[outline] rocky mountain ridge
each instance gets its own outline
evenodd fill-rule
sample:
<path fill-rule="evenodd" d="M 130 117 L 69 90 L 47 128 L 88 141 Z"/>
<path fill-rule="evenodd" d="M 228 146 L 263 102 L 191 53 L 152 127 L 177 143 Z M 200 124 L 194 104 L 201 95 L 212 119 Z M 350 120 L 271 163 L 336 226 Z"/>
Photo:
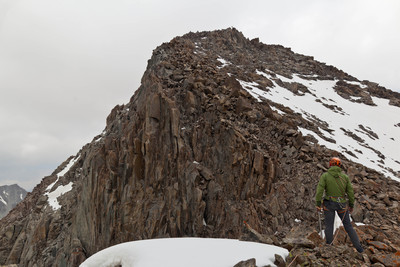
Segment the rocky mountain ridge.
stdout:
<path fill-rule="evenodd" d="M 26 190 L 25 190 L 16 184 L 12 184 L 14 185 L 6 185 L 0 186 L 0 219 L 7 215 L 8 212 L 14 208 L 17 204 L 23 200 L 27 193 Z"/>
<path fill-rule="evenodd" d="M 400 177 L 395 165 L 400 159 L 386 156 L 371 143 L 358 141 L 362 146 L 355 153 L 347 147 L 340 151 L 330 150 L 320 142 L 335 144 L 333 132 L 339 131 L 312 114 L 305 116 L 290 107 L 268 99 L 268 95 L 276 98 L 276 92 L 290 91 L 293 96 L 318 95 L 314 85 L 321 82 L 335 82 L 334 89 L 341 98 L 370 107 L 375 105 L 376 98 L 386 99 L 390 107 L 399 107 L 400 95 L 371 82 L 358 80 L 342 71 L 278 45 L 264 45 L 256 39 L 248 40 L 236 28 L 212 32 L 190 33 L 155 48 L 142 79 L 141 85 L 128 104 L 115 106 L 108 117 L 105 130 L 41 182 L 16 208 L 0 221 L 0 264 L 19 264 L 23 266 L 78 266 L 83 260 L 101 249 L 123 242 L 150 238 L 188 236 L 253 239 L 288 247 L 296 253 L 307 248 L 308 258 L 297 256 L 296 260 L 336 262 L 336 254 L 327 256 L 319 245 L 321 241 L 315 238 L 318 222 L 314 207 L 314 192 L 318 179 L 331 156 L 340 156 L 344 162 L 345 169 L 352 179 L 357 201 L 353 215 L 354 221 L 367 224 L 356 228 L 365 246 L 370 246 L 368 259 L 357 259 L 352 253 L 345 236 L 338 238 L 338 247 L 347 248 L 349 256 L 339 260 L 365 265 L 367 260 L 384 263 L 389 257 L 396 259 L 400 244 L 399 183 L 383 174 Z M 375 156 L 384 162 L 373 169 L 353 161 L 367 154 L 362 147 L 373 152 L 368 160 L 377 163 Z M 348 113 L 327 95 L 326 99 L 318 98 L 325 108 L 335 114 Z M 354 140 L 361 135 L 344 127 L 344 134 Z M 374 138 L 375 131 L 366 124 L 361 131 Z M 307 80 L 311 85 L 305 85 L 293 79 Z M 384 168 L 389 159 L 394 168 Z M 385 249 L 376 248 L 375 243 L 385 245 Z M 398 143 L 400 138 L 388 136 Z"/>

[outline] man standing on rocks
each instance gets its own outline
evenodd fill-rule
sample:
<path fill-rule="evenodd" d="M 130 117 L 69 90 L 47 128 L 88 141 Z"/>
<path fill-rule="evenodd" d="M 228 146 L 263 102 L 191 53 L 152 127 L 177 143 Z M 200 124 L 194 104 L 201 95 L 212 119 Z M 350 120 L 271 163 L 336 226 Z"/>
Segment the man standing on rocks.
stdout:
<path fill-rule="evenodd" d="M 335 215 L 335 211 L 342 221 L 345 229 L 357 251 L 361 253 L 364 251 L 357 235 L 351 224 L 349 215 L 353 210 L 355 198 L 353 188 L 349 178 L 346 174 L 341 171 L 342 164 L 339 158 L 334 157 L 329 162 L 329 167 L 328 171 L 321 175 L 317 188 L 316 197 L 316 204 L 318 212 L 324 211 L 325 221 L 325 235 L 327 244 L 333 244 L 333 232 Z M 346 194 L 349 202 L 348 207 L 347 205 Z"/>

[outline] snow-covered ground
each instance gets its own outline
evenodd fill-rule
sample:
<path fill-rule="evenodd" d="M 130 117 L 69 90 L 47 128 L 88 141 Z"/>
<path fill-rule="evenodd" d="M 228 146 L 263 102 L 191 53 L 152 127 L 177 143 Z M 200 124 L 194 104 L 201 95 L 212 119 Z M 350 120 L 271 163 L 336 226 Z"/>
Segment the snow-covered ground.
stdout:
<path fill-rule="evenodd" d="M 336 143 L 326 141 L 312 131 L 303 128 L 299 129 L 303 135 L 311 135 L 317 139 L 320 145 L 324 145 L 328 148 L 342 152 L 348 159 L 374 169 L 400 182 L 400 177 L 395 175 L 386 168 L 396 171 L 400 171 L 400 155 L 399 151 L 400 143 L 400 108 L 389 104 L 389 100 L 375 97 L 371 97 L 375 106 L 353 102 L 342 97 L 335 92 L 334 87 L 338 80 L 312 80 L 304 79 L 294 74 L 292 80 L 279 75 L 273 76 L 257 69 L 256 73 L 269 79 L 273 82 L 274 86 L 265 90 L 257 89 L 258 84 L 254 82 L 239 81 L 244 89 L 261 102 L 264 98 L 283 105 L 302 115 L 304 119 L 311 121 L 318 120 L 327 123 L 327 127 L 332 131 L 319 130 L 326 138 L 335 140 Z M 290 83 L 299 83 L 307 87 L 309 92 L 302 94 L 295 94 L 289 90 L 277 84 L 276 79 Z M 344 82 L 364 88 L 366 86 L 358 82 L 346 81 Z M 357 136 L 362 141 L 358 141 L 351 137 L 349 133 Z M 376 151 L 381 152 L 384 158 L 380 157 Z M 281 115 L 285 112 L 275 108 Z M 330 107 L 335 107 L 333 111 Z"/>
<path fill-rule="evenodd" d="M 274 265 L 274 255 L 279 254 L 284 258 L 288 256 L 288 251 L 280 247 L 265 244 L 227 239 L 193 238 L 167 238 L 165 239 L 153 239 L 129 242 L 110 247 L 99 252 L 93 255 L 80 265 L 80 267 L 113 267 L 119 264 L 123 267 L 154 267 L 158 266 L 167 267 L 232 267 L 238 262 L 255 257 L 257 266 Z"/>

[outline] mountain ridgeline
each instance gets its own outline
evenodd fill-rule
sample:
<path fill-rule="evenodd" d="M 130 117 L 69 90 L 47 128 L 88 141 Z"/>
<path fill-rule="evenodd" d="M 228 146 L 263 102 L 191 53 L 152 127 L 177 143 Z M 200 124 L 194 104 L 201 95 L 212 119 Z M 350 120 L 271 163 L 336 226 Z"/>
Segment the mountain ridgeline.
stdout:
<path fill-rule="evenodd" d="M 154 50 L 138 89 L 127 104 L 116 106 L 107 118 L 105 130 L 48 176 L 12 211 L 0 221 L 0 264 L 19 264 L 23 266 L 78 266 L 82 261 L 102 249 L 126 241 L 166 237 L 210 237 L 254 239 L 293 249 L 292 255 L 307 251 L 310 261 L 319 261 L 321 257 L 332 262 L 381 262 L 395 256 L 400 244 L 399 212 L 400 192 L 400 157 L 389 148 L 400 144 L 400 119 L 392 122 L 390 114 L 381 114 L 387 119 L 389 134 L 382 134 L 370 123 L 359 120 L 350 112 L 360 109 L 365 115 L 383 105 L 391 112 L 400 110 L 400 95 L 369 81 L 360 81 L 340 70 L 278 45 L 268 45 L 245 38 L 236 28 L 210 32 L 189 33 L 163 44 Z M 354 186 L 357 203 L 353 215 L 354 220 L 366 224 L 356 228 L 364 245 L 375 247 L 367 259 L 353 257 L 345 235 L 338 235 L 336 249 L 341 249 L 340 258 L 325 253 L 318 245 L 318 217 L 315 211 L 314 196 L 319 177 L 327 167 L 327 163 L 332 155 L 341 157 Z M 306 108 L 317 104 L 320 112 L 314 114 Z M 336 115 L 344 125 L 336 127 Z M 389 142 L 390 146 L 379 147 L 380 142 Z M 325 112 L 331 117 L 317 117 Z M 304 240 L 295 246 L 293 240 Z M 386 246 L 383 250 L 377 244 Z"/>

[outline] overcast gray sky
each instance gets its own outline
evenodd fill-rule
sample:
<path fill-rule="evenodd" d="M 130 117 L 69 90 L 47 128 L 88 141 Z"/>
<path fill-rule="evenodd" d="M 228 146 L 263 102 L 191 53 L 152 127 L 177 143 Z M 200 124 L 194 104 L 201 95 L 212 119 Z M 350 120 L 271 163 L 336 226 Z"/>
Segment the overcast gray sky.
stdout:
<path fill-rule="evenodd" d="M 280 44 L 298 53 L 313 56 L 318 60 L 339 68 L 361 80 L 370 80 L 396 91 L 400 91 L 400 0 L 282 0 L 278 1 L 266 0 L 245 1 L 227 0 L 218 1 L 202 0 L 46 0 L 0 0 L 0 185 L 17 183 L 29 191 L 69 156 L 77 154 L 78 150 L 104 129 L 106 117 L 115 105 L 127 103 L 137 88 L 153 49 L 162 43 L 191 31 L 213 30 L 234 27 L 241 31 L 250 39 L 257 37 L 265 44 Z"/>

